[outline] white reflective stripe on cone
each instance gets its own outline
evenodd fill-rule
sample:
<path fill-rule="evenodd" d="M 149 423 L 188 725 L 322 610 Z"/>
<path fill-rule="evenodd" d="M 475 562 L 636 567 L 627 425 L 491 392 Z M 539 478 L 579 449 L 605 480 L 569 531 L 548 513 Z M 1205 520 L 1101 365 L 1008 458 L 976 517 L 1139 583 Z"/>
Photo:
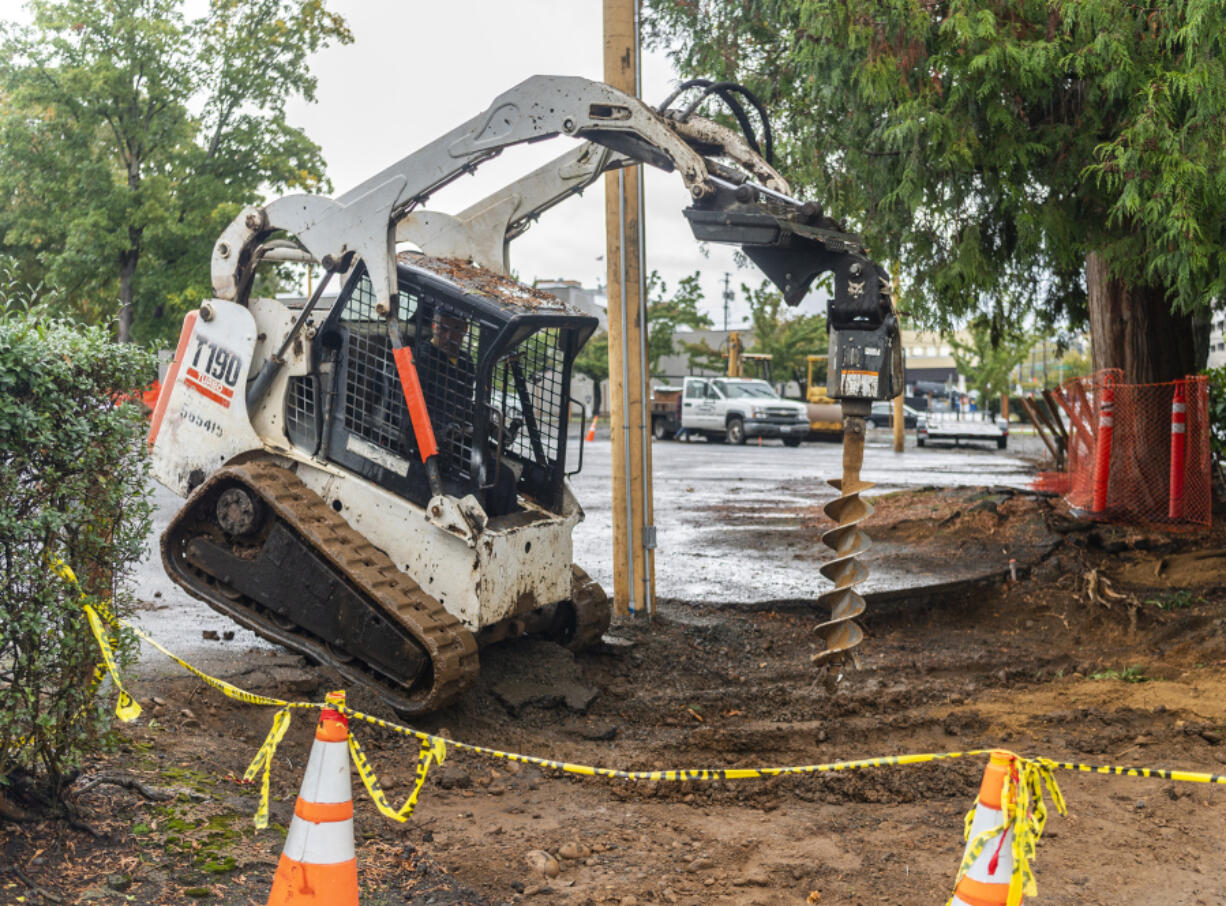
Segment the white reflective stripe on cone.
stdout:
<path fill-rule="evenodd" d="M 1172 411 L 1174 413 L 1186 413 L 1187 408 L 1185 403 L 1179 403 L 1177 402 L 1173 404 Z"/>
<path fill-rule="evenodd" d="M 967 871 L 966 877 L 981 883 L 992 884 L 1009 884 L 1014 866 L 1012 847 L 1012 834 L 1006 830 L 1006 838 L 1002 846 L 999 834 L 991 838 L 980 852 L 979 856 Z M 969 839 L 973 841 L 978 835 L 1001 825 L 1004 820 L 1004 814 L 999 810 L 988 808 L 980 804 L 975 813 Z M 989 873 L 988 868 L 993 856 L 997 854 L 999 845 L 999 858 L 995 873 Z"/>
<path fill-rule="evenodd" d="M 350 761 L 347 741 L 326 742 L 316 739 L 311 749 L 301 788 L 301 798 L 309 802 L 320 804 L 342 803 L 351 800 Z"/>
<path fill-rule="evenodd" d="M 283 852 L 286 857 L 296 862 L 320 865 L 345 862 L 355 858 L 352 818 L 342 821 L 318 823 L 309 822 L 295 815 L 288 832 Z"/>
<path fill-rule="evenodd" d="M 1186 424 L 1181 422 L 1176 423 L 1172 423 L 1172 434 L 1181 434 L 1186 433 Z"/>

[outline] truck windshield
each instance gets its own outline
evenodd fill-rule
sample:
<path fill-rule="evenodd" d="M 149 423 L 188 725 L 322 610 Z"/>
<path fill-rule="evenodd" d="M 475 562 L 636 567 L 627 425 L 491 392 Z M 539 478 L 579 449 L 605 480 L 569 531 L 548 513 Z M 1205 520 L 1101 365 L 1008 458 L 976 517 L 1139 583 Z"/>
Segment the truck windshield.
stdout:
<path fill-rule="evenodd" d="M 778 396 L 772 387 L 764 381 L 751 380 L 747 381 L 714 380 L 713 384 L 728 398 L 757 398 L 778 399 Z"/>

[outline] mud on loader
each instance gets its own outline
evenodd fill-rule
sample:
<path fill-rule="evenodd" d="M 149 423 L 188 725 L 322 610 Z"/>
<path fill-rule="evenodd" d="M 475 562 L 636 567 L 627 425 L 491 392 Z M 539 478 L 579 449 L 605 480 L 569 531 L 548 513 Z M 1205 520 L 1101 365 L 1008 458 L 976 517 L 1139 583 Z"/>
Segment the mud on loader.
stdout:
<path fill-rule="evenodd" d="M 832 366 L 832 394 L 846 399 L 853 417 L 892 393 L 901 379 L 895 315 L 879 268 L 814 204 L 800 204 L 771 165 L 769 126 L 756 100 L 738 85 L 688 82 L 656 111 L 600 82 L 537 75 L 498 97 L 488 109 L 337 198 L 294 194 L 242 212 L 215 243 L 211 265 L 215 297 L 188 314 L 150 432 L 154 476 L 187 500 L 161 538 L 165 568 L 188 592 L 260 635 L 330 666 L 408 717 L 438 709 L 461 695 L 477 676 L 480 646 L 527 633 L 543 634 L 578 650 L 597 642 L 611 620 L 607 595 L 572 562 L 571 531 L 584 516 L 566 478 L 573 359 L 598 322 L 508 277 L 508 246 L 541 213 L 617 168 L 644 162 L 680 174 L 694 202 L 684 211 L 698 240 L 738 244 L 795 306 L 819 273 L 834 271 L 831 330 L 844 337 Z M 572 151 L 455 215 L 425 209 L 431 194 L 513 145 L 560 135 L 582 140 Z M 309 262 L 325 274 L 305 304 L 253 296 L 256 269 L 275 261 Z M 742 134 L 693 113 L 709 94 L 731 107 Z M 759 109 L 767 139 L 765 159 L 744 108 L 745 99 Z M 320 304 L 329 278 L 342 285 L 334 303 Z M 684 91 L 698 94 L 685 109 L 668 106 Z"/>

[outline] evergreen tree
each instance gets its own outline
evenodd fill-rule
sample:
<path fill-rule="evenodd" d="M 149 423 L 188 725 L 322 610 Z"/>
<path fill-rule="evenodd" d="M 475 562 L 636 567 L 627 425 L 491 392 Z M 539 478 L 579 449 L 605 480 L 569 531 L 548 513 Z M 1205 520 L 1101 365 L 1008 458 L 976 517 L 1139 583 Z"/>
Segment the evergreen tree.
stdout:
<path fill-rule="evenodd" d="M 1215 0 L 1158 0 L 1145 4 L 1114 0 L 880 0 L 841 4 L 821 0 L 649 0 L 649 35 L 670 47 L 683 74 L 741 81 L 776 112 L 782 168 L 796 186 L 860 228 L 876 257 L 902 261 L 913 312 L 942 328 L 1013 295 L 1048 323 L 1090 321 L 1096 367 L 1121 367 L 1130 381 L 1164 380 L 1199 369 L 1207 353 L 1206 305 L 1226 292 L 1226 53 L 1226 6 Z"/>

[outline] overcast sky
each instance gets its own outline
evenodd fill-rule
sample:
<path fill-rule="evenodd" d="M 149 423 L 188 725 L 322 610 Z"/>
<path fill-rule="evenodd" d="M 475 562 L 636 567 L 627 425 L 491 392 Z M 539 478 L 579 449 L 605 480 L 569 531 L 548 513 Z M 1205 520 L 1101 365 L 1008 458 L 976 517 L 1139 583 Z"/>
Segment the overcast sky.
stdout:
<path fill-rule="evenodd" d="M 533 74 L 576 75 L 598 80 L 603 77 L 601 0 L 453 0 L 441 2 L 378 0 L 329 0 L 328 6 L 344 15 L 356 39 L 351 45 L 329 48 L 310 60 L 319 84 L 316 104 L 293 103 L 289 119 L 321 145 L 335 192 L 339 194 L 485 109 L 497 95 Z M 737 326 L 749 309 L 740 301 L 739 282 L 755 285 L 762 279 L 756 268 L 737 269 L 730 249 L 711 245 L 705 258 L 681 212 L 689 200 L 679 176 L 647 168 L 646 268 L 658 270 L 672 289 L 680 277 L 701 269 L 708 313 L 722 327 L 723 273 L 730 272 L 737 297 L 730 326 Z M 511 263 L 521 280 L 571 278 L 590 288 L 605 282 L 604 180 L 552 210 L 511 246 Z M 453 213 L 573 147 L 573 140 L 560 137 L 531 146 L 512 149 L 432 198 L 429 207 Z M 678 82 L 665 54 L 643 55 L 643 98 L 654 107 Z"/>

